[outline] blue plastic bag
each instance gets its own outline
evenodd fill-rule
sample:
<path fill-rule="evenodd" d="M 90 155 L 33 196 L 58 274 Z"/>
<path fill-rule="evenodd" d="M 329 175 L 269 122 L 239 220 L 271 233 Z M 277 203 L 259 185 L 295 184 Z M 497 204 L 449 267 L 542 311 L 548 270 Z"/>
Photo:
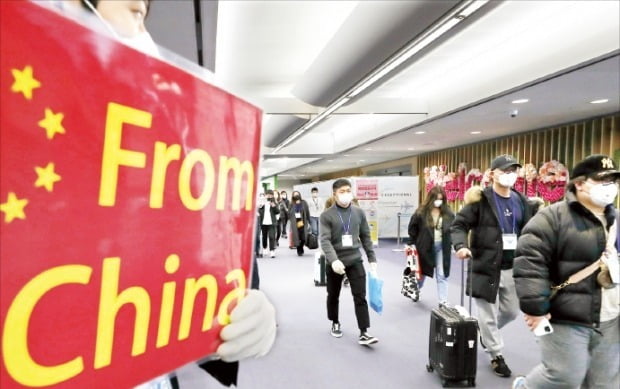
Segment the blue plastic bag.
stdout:
<path fill-rule="evenodd" d="M 369 287 L 369 303 L 371 308 L 378 313 L 381 314 L 383 309 L 382 289 L 384 281 L 378 278 L 370 272 L 368 277 Z"/>

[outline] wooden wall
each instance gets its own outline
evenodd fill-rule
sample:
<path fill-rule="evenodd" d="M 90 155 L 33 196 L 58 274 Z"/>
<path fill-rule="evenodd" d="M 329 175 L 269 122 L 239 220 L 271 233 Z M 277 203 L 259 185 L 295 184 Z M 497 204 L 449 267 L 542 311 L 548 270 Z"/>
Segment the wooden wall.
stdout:
<path fill-rule="evenodd" d="M 502 154 L 510 154 L 516 157 L 522 164 L 531 163 L 539 167 L 542 163 L 552 160 L 559 160 L 571 171 L 574 164 L 589 155 L 598 153 L 613 156 L 617 163 L 620 156 L 620 112 L 609 116 L 595 118 L 548 129 L 538 130 L 470 145 L 447 149 L 420 155 L 418 162 L 418 174 L 423 182 L 424 174 L 424 168 L 435 165 L 447 165 L 447 171 L 457 172 L 458 163 L 467 162 L 467 169 L 478 168 L 483 172 L 488 169 L 493 158 Z"/>

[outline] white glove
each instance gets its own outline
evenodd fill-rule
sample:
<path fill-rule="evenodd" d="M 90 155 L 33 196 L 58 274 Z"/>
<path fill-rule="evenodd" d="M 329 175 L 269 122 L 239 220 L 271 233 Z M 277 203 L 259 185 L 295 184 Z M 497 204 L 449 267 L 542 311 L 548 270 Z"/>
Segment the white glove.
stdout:
<path fill-rule="evenodd" d="M 337 260 L 331 263 L 332 270 L 336 273 L 340 275 L 344 275 L 345 273 L 345 267 L 342 261 L 341 260 Z"/>
<path fill-rule="evenodd" d="M 371 262 L 369 263 L 370 273 L 372 273 L 376 278 L 377 272 L 377 262 Z"/>
<path fill-rule="evenodd" d="M 276 334 L 276 324 L 275 309 L 264 293 L 258 290 L 249 290 L 247 294 L 233 310 L 230 316 L 230 323 L 223 328 L 219 336 L 223 341 L 216 351 L 223 361 L 230 362 L 250 357 L 259 357 L 265 355 L 271 348 L 274 342 Z"/>

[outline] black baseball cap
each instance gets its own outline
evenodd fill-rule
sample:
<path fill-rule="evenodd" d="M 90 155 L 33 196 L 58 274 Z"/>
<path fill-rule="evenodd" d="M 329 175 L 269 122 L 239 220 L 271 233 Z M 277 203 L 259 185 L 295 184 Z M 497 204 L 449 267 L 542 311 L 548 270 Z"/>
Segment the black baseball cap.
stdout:
<path fill-rule="evenodd" d="M 512 166 L 515 166 L 522 167 L 522 165 L 518 163 L 518 161 L 511 155 L 505 154 L 497 157 L 492 161 L 491 166 L 491 170 L 493 170 L 498 169 L 503 170 Z"/>
<path fill-rule="evenodd" d="M 587 157 L 574 166 L 571 177 L 578 177 L 583 176 L 595 179 L 603 179 L 612 176 L 616 179 L 620 179 L 620 171 L 618 171 L 617 163 L 613 159 L 608 156 L 600 154 L 595 154 Z"/>

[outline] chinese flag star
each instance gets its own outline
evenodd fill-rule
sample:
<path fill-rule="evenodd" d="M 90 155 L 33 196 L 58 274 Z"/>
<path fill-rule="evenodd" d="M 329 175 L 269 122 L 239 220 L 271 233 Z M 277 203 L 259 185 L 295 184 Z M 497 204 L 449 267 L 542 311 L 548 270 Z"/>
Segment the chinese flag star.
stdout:
<path fill-rule="evenodd" d="M 7 202 L 0 204 L 0 211 L 5 212 L 5 222 L 9 223 L 16 218 L 21 219 L 25 219 L 26 217 L 24 211 L 25 206 L 29 203 L 27 199 L 18 199 L 14 192 L 9 192 Z"/>
<path fill-rule="evenodd" d="M 62 125 L 62 121 L 65 115 L 61 113 L 54 113 L 50 108 L 45 108 L 45 118 L 38 122 L 39 126 L 45 129 L 47 134 L 47 139 L 53 139 L 56 133 L 64 134 L 65 130 Z"/>
<path fill-rule="evenodd" d="M 12 74 L 15 80 L 11 88 L 12 91 L 16 93 L 22 93 L 27 100 L 32 100 L 33 89 L 40 87 L 41 83 L 33 77 L 33 71 L 32 67 L 28 65 L 22 70 L 15 69 L 11 69 Z"/>
<path fill-rule="evenodd" d="M 35 187 L 44 187 L 48 192 L 52 192 L 54 183 L 61 180 L 60 176 L 54 172 L 55 163 L 49 162 L 45 168 L 35 167 L 35 170 L 37 175 L 37 179 L 35 183 Z"/>

